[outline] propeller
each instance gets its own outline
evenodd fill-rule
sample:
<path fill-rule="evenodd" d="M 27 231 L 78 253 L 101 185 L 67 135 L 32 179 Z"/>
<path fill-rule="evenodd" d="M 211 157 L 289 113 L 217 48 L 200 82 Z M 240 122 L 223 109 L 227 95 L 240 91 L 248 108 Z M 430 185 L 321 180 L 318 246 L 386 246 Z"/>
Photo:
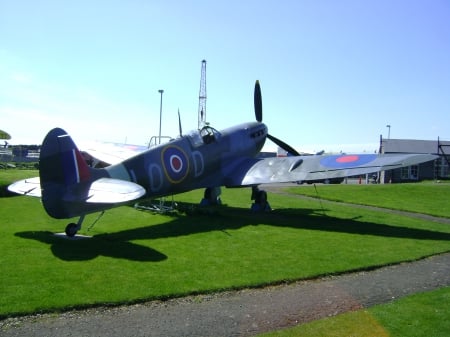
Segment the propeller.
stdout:
<path fill-rule="evenodd" d="M 254 95 L 254 103 L 255 117 L 258 122 L 262 122 L 262 99 L 260 85 L 259 81 L 257 80 L 255 84 Z M 296 156 L 300 156 L 300 154 L 296 150 L 286 143 L 275 137 L 269 134 L 267 134 L 267 138 L 268 138 L 273 142 L 284 150 Z"/>
<path fill-rule="evenodd" d="M 300 153 L 299 153 L 293 148 L 284 142 L 277 138 L 269 134 L 267 134 L 267 138 L 268 138 L 277 145 L 286 151 L 296 156 L 300 156 Z"/>
<path fill-rule="evenodd" d="M 179 108 L 178 110 L 178 114 L 179 130 L 179 136 L 182 137 L 182 127 L 180 113 Z"/>
<path fill-rule="evenodd" d="M 262 122 L 262 102 L 261 91 L 259 81 L 258 79 L 255 84 L 254 95 L 254 103 L 255 117 L 258 122 Z"/>

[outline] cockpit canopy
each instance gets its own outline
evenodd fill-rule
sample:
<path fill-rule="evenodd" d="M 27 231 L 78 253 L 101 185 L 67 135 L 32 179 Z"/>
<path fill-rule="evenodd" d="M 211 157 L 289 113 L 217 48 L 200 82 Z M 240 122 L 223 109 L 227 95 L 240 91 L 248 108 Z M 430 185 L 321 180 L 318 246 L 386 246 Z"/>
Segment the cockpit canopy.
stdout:
<path fill-rule="evenodd" d="M 220 139 L 221 135 L 219 131 L 214 128 L 210 126 L 205 126 L 199 130 L 193 130 L 189 132 L 188 137 L 194 147 L 197 147 L 204 144 L 208 144 L 213 143 Z"/>

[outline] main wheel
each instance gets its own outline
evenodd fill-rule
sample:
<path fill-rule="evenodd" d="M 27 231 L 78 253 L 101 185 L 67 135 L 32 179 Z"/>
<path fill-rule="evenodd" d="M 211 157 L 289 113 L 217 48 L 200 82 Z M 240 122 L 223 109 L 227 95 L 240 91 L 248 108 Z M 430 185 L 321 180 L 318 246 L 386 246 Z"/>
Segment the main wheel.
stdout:
<path fill-rule="evenodd" d="M 255 202 L 263 206 L 267 203 L 267 192 L 263 190 L 259 190 L 257 193 L 256 197 Z"/>
<path fill-rule="evenodd" d="M 68 237 L 74 237 L 76 234 L 78 230 L 78 225 L 74 223 L 69 223 L 66 227 L 65 232 Z"/>

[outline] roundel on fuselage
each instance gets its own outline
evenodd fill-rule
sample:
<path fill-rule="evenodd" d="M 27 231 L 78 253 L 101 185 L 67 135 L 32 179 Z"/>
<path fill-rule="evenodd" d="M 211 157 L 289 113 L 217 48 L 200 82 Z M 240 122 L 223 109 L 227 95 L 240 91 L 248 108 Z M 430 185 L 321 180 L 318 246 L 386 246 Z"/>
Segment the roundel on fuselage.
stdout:
<path fill-rule="evenodd" d="M 168 146 L 162 150 L 162 160 L 164 171 L 167 177 L 171 183 L 178 183 L 182 181 L 187 175 L 189 171 L 189 163 L 188 158 L 184 151 L 177 146 L 170 145 L 172 146 Z"/>

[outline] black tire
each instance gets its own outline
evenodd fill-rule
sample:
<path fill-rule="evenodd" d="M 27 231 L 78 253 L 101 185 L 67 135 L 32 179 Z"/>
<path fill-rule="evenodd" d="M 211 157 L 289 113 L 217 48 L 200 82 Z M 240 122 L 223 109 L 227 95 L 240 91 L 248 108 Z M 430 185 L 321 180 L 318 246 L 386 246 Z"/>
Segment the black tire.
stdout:
<path fill-rule="evenodd" d="M 74 237 L 76 234 L 78 230 L 78 228 L 77 224 L 73 223 L 70 223 L 66 226 L 65 231 L 66 235 L 69 237 Z"/>
<path fill-rule="evenodd" d="M 267 195 L 266 191 L 262 190 L 261 190 L 257 192 L 257 194 L 255 202 L 258 204 L 265 204 L 267 201 Z"/>

